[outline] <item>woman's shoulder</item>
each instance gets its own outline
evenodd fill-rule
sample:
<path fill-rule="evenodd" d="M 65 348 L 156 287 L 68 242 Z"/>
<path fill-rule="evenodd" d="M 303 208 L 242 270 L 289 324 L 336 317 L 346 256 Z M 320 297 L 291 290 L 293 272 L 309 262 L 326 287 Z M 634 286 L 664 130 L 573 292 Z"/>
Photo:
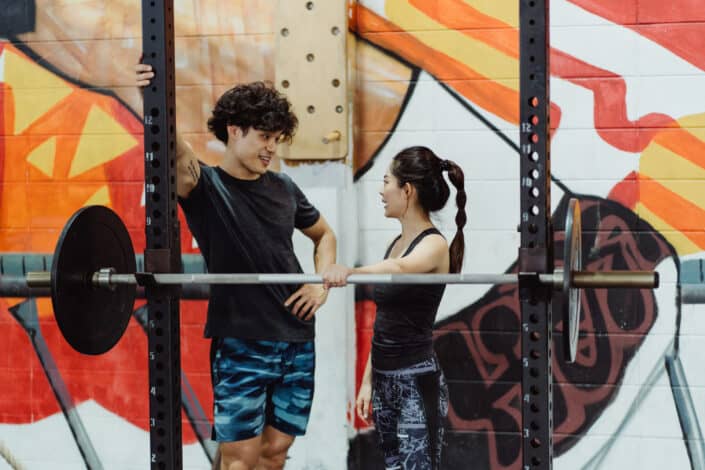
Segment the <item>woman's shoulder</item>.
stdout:
<path fill-rule="evenodd" d="M 420 244 L 422 243 L 447 247 L 448 244 L 446 239 L 442 232 L 435 227 L 432 227 L 422 232 L 417 238 L 417 243 Z"/>

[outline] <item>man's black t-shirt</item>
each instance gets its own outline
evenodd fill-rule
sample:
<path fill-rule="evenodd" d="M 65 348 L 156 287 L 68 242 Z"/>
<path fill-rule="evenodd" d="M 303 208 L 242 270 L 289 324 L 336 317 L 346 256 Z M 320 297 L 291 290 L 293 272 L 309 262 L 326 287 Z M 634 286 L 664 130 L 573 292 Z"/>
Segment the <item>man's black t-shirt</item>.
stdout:
<path fill-rule="evenodd" d="M 199 246 L 210 273 L 303 273 L 294 252 L 292 238 L 294 228 L 305 229 L 317 222 L 320 215 L 290 178 L 282 174 L 267 172 L 255 180 L 241 180 L 230 175 L 221 168 L 201 165 L 201 175 L 197 184 L 188 197 L 179 199 L 189 227 Z M 312 340 L 314 336 L 314 321 L 301 321 L 282 304 L 300 286 L 279 284 L 275 285 L 211 285 L 205 337 L 233 337 L 243 339 L 299 342 Z"/>

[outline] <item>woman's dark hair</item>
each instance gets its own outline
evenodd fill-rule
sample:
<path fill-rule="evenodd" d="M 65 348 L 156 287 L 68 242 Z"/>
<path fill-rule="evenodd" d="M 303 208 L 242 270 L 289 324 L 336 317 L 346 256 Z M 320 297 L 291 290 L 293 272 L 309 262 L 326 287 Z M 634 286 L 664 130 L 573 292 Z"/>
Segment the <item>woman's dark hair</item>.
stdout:
<path fill-rule="evenodd" d="M 450 195 L 450 190 L 443 176 L 443 171 L 447 171 L 449 179 L 457 189 L 456 202 L 458 210 L 455 219 L 457 231 L 450 245 L 450 273 L 457 273 L 461 272 L 464 253 L 464 241 L 463 228 L 467 221 L 465 210 L 467 198 L 464 188 L 464 175 L 462 170 L 455 162 L 440 159 L 435 153 L 426 147 L 417 146 L 404 149 L 395 156 L 392 162 L 390 171 L 398 181 L 400 188 L 407 182 L 416 188 L 419 202 L 424 210 L 430 213 L 443 209 Z"/>
<path fill-rule="evenodd" d="M 209 130 L 221 141 L 227 145 L 228 140 L 227 125 L 236 125 L 246 134 L 250 128 L 264 131 L 277 132 L 281 131 L 284 140 L 290 141 L 294 134 L 299 121 L 291 109 L 291 104 L 286 97 L 277 91 L 270 82 L 259 81 L 247 84 L 239 85 L 225 92 L 218 100 L 207 123 Z"/>

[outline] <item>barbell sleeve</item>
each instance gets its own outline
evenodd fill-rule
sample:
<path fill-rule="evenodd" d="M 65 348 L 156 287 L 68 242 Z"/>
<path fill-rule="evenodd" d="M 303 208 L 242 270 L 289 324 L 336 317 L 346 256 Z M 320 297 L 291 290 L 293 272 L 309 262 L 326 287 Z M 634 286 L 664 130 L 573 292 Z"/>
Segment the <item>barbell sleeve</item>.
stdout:
<path fill-rule="evenodd" d="M 602 271 L 596 272 L 580 271 L 572 272 L 572 278 L 571 287 L 582 288 L 645 288 L 654 289 L 659 286 L 659 276 L 657 271 Z"/>

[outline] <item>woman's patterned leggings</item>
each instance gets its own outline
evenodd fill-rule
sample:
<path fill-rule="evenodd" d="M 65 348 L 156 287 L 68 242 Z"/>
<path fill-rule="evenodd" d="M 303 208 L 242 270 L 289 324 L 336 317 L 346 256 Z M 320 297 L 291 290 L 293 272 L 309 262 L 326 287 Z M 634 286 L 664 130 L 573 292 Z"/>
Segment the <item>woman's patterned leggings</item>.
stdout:
<path fill-rule="evenodd" d="M 448 410 L 448 392 L 445 379 L 434 358 L 425 361 L 406 368 L 392 371 L 373 370 L 373 392 L 372 396 L 373 414 L 376 430 L 385 459 L 385 469 L 390 470 L 439 470 L 444 434 L 444 428 Z"/>

